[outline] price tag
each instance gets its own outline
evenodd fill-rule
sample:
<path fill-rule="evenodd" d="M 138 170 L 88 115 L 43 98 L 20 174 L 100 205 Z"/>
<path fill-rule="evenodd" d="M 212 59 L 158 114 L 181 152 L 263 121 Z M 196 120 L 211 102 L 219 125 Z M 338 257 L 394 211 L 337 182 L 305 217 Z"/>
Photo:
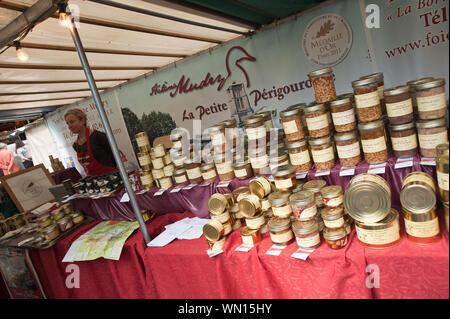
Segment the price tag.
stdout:
<path fill-rule="evenodd" d="M 244 244 L 242 244 L 236 248 L 235 251 L 248 252 L 254 247 L 245 246 Z"/>
<path fill-rule="evenodd" d="M 316 177 L 321 176 L 325 176 L 330 175 L 331 171 L 332 170 L 327 169 L 329 170 L 321 170 L 317 169 L 315 175 Z"/>
<path fill-rule="evenodd" d="M 216 186 L 219 187 L 228 187 L 231 181 L 222 181 Z"/>
<path fill-rule="evenodd" d="M 291 255 L 291 257 L 303 260 L 306 260 L 309 256 L 315 249 L 307 249 L 299 248 L 298 250 Z"/>
<path fill-rule="evenodd" d="M 384 174 L 385 172 L 386 162 L 378 164 L 373 164 L 369 165 L 368 173 L 373 174 Z"/>
<path fill-rule="evenodd" d="M 165 189 L 161 189 L 159 190 L 153 194 L 155 195 L 153 196 L 158 196 L 162 195 L 165 191 Z"/>
<path fill-rule="evenodd" d="M 432 166 L 436 166 L 435 158 L 429 157 L 422 157 L 420 163 L 422 165 Z"/>
<path fill-rule="evenodd" d="M 196 186 L 196 184 L 190 184 L 182 188 L 184 190 L 189 190 Z"/>
<path fill-rule="evenodd" d="M 355 175 L 355 167 L 343 167 L 345 166 L 341 167 L 339 174 L 339 176 L 350 176 Z"/>
<path fill-rule="evenodd" d="M 274 244 L 274 245 L 270 247 L 270 249 L 265 253 L 269 255 L 279 256 L 283 250 L 288 246 L 284 245 L 280 245 Z"/>
<path fill-rule="evenodd" d="M 296 179 L 303 179 L 307 176 L 308 172 L 309 171 L 304 171 L 306 172 L 296 172 Z"/>
<path fill-rule="evenodd" d="M 224 252 L 223 250 L 217 251 L 213 251 L 210 249 L 209 249 L 205 251 L 207 252 L 207 253 L 210 258 L 211 258 L 223 253 Z"/>
<path fill-rule="evenodd" d="M 409 157 L 407 158 L 398 158 L 396 162 L 394 167 L 395 169 L 407 167 L 412 167 L 413 165 L 413 157 Z"/>
<path fill-rule="evenodd" d="M 182 186 L 178 186 L 174 187 L 170 192 L 173 193 L 181 191 L 181 189 L 184 187 Z"/>

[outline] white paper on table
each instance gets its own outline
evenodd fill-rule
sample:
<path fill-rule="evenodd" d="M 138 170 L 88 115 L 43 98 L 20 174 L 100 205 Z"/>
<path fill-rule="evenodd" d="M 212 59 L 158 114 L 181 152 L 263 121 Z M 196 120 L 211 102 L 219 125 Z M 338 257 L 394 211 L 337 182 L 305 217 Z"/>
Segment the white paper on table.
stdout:
<path fill-rule="evenodd" d="M 168 244 L 174 240 L 179 236 L 186 231 L 191 227 L 188 223 L 184 222 L 185 223 L 177 223 L 179 222 L 166 226 L 166 230 L 160 234 L 147 244 L 148 247 L 162 247 Z"/>
<path fill-rule="evenodd" d="M 163 194 L 164 193 L 166 189 L 160 189 L 159 191 L 155 192 L 153 196 L 159 196 Z"/>
<path fill-rule="evenodd" d="M 397 160 L 394 167 L 395 169 L 407 167 L 412 167 L 413 165 L 413 157 L 409 157 L 407 158 L 397 158 Z"/>
<path fill-rule="evenodd" d="M 298 250 L 291 255 L 291 257 L 303 260 L 306 260 L 309 256 L 315 249 L 305 249 L 299 248 Z"/>
<path fill-rule="evenodd" d="M 435 158 L 431 157 L 422 157 L 420 163 L 422 165 L 432 166 L 436 166 Z"/>
<path fill-rule="evenodd" d="M 120 200 L 120 202 L 128 202 L 130 201 L 129 196 L 127 192 L 126 191 Z"/>
<path fill-rule="evenodd" d="M 190 184 L 182 188 L 184 190 L 189 190 L 196 186 L 196 184 Z"/>
<path fill-rule="evenodd" d="M 173 193 L 181 191 L 181 189 L 184 187 L 180 186 L 177 186 L 171 190 L 170 193 Z"/>
<path fill-rule="evenodd" d="M 327 169 L 329 170 L 318 170 L 320 169 L 316 170 L 315 176 L 317 177 L 320 176 L 325 176 L 330 175 L 331 171 L 332 170 Z"/>
<path fill-rule="evenodd" d="M 242 244 L 236 248 L 235 251 L 248 252 L 254 247 L 245 246 L 244 244 Z"/>
<path fill-rule="evenodd" d="M 228 187 L 231 181 L 222 181 L 216 186 L 219 187 Z"/>
<path fill-rule="evenodd" d="M 369 165 L 368 173 L 373 174 L 384 174 L 385 172 L 386 162 L 378 164 L 373 164 Z"/>
<path fill-rule="evenodd" d="M 343 167 L 345 166 L 341 167 L 341 169 L 339 173 L 339 176 L 351 176 L 355 175 L 355 167 Z"/>
<path fill-rule="evenodd" d="M 209 249 L 206 251 L 209 257 L 211 258 L 220 254 L 224 252 L 223 250 L 217 251 L 213 251 Z"/>
<path fill-rule="evenodd" d="M 305 178 L 308 172 L 309 171 L 304 171 L 306 172 L 296 172 L 296 179 L 301 179 Z"/>
<path fill-rule="evenodd" d="M 279 245 L 275 244 L 270 247 L 270 249 L 265 253 L 269 255 L 279 256 L 283 250 L 288 246 L 284 245 Z"/>

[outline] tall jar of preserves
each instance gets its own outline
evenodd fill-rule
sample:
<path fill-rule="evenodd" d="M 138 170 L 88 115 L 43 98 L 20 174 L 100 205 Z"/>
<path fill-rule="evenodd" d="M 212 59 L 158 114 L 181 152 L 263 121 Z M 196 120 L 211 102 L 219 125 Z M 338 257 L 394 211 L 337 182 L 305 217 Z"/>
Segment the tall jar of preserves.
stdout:
<path fill-rule="evenodd" d="M 222 153 L 226 151 L 226 143 L 225 130 L 225 126 L 222 122 L 218 124 L 213 126 L 209 128 L 209 132 L 210 134 L 211 140 L 214 150 L 215 153 Z"/>
<path fill-rule="evenodd" d="M 217 154 L 214 158 L 214 160 L 218 176 L 221 181 L 228 181 L 234 178 L 235 177 L 234 172 L 232 160 L 232 158 L 230 154 L 222 153 L 224 154 Z"/>
<path fill-rule="evenodd" d="M 449 143 L 444 143 L 437 146 L 437 156 L 436 160 L 437 170 L 437 178 L 439 189 L 440 197 L 443 202 L 449 203 Z"/>
<path fill-rule="evenodd" d="M 270 129 L 274 127 L 273 124 L 272 119 L 272 115 L 271 111 L 264 111 L 256 114 L 258 116 L 262 116 L 264 119 L 264 125 L 266 128 L 267 133 Z"/>
<path fill-rule="evenodd" d="M 358 125 L 361 138 L 362 147 L 365 159 L 368 164 L 376 164 L 386 162 L 388 158 L 388 153 L 385 133 L 384 124 L 382 120 L 366 123 L 361 123 Z"/>
<path fill-rule="evenodd" d="M 335 165 L 335 156 L 332 141 L 330 136 L 320 137 L 322 138 L 313 139 L 309 139 L 309 143 L 315 167 L 317 169 L 325 170 L 333 168 Z"/>
<path fill-rule="evenodd" d="M 295 169 L 296 168 L 289 164 L 287 165 L 279 166 L 273 173 L 274 180 L 275 186 L 278 191 L 288 191 L 293 189 L 297 186 L 297 182 L 295 174 Z"/>
<path fill-rule="evenodd" d="M 314 91 L 315 99 L 317 103 L 323 103 L 332 101 L 336 99 L 336 92 L 333 73 L 332 68 L 329 67 L 311 72 L 308 74 Z"/>
<path fill-rule="evenodd" d="M 396 125 L 390 125 L 390 136 L 394 153 L 394 157 L 395 156 L 399 158 L 406 157 L 413 157 L 418 153 L 418 149 L 417 136 L 415 126 L 413 121 L 409 123 L 402 124 Z"/>
<path fill-rule="evenodd" d="M 415 87 L 416 93 L 416 99 L 418 110 L 418 114 L 420 119 L 435 119 L 444 117 L 446 114 L 447 106 L 445 90 L 445 79 L 435 79 L 435 80 L 428 82 L 416 85 Z"/>
<path fill-rule="evenodd" d="M 225 127 L 225 135 L 227 143 L 231 145 L 232 147 L 236 147 L 238 135 L 239 135 L 235 117 L 222 122 Z"/>
<path fill-rule="evenodd" d="M 354 93 L 355 102 L 359 120 L 361 122 L 366 122 L 375 121 L 381 118 L 382 114 L 381 103 L 379 96 L 377 82 L 376 78 L 370 78 L 366 79 L 362 79 L 358 80 L 352 82 Z"/>
<path fill-rule="evenodd" d="M 291 208 L 292 206 L 292 211 L 295 218 L 300 221 L 304 221 L 315 220 L 317 213 L 317 208 L 315 195 L 312 191 L 306 191 L 302 190 L 304 191 L 299 191 L 293 194 L 289 197 Z"/>
<path fill-rule="evenodd" d="M 317 104 L 304 108 L 304 115 L 306 119 L 309 134 L 311 138 L 316 138 L 326 136 L 330 134 L 330 128 L 328 116 L 329 116 L 326 106 L 323 104 Z"/>
<path fill-rule="evenodd" d="M 286 245 L 290 244 L 293 240 L 294 236 L 291 229 L 291 222 L 290 218 L 273 218 L 268 221 L 268 226 L 270 233 L 270 238 L 274 244 L 282 245 Z"/>
<path fill-rule="evenodd" d="M 416 122 L 420 151 L 421 155 L 425 157 L 436 157 L 437 155 L 436 147 L 440 144 L 448 142 L 448 133 L 446 125 L 446 121 L 445 117 L 440 119 L 430 120 L 420 120 Z"/>
<path fill-rule="evenodd" d="M 294 221 L 292 224 L 292 229 L 295 235 L 297 244 L 300 248 L 307 249 L 314 249 L 319 247 L 321 243 L 320 235 L 319 230 L 319 226 L 315 219 L 307 222 Z"/>
<path fill-rule="evenodd" d="M 408 85 L 410 87 L 410 91 L 413 104 L 413 109 L 415 114 L 416 113 L 417 115 L 417 110 L 416 93 L 415 86 L 424 83 L 429 82 L 433 80 L 433 77 L 423 77 L 425 78 L 421 78 L 407 82 L 407 87 Z"/>
<path fill-rule="evenodd" d="M 346 132 L 354 130 L 356 127 L 356 118 L 354 110 L 351 99 L 347 97 L 347 98 L 338 99 L 334 101 L 330 102 L 330 107 L 333 124 L 336 132 Z"/>
<path fill-rule="evenodd" d="M 305 134 L 301 117 L 300 109 L 288 109 L 280 112 L 280 116 L 284 133 L 288 142 L 299 140 L 304 138 Z"/>
<path fill-rule="evenodd" d="M 190 159 L 188 159 L 184 161 L 184 166 L 189 180 L 191 184 L 199 184 L 204 181 L 203 180 L 200 167 L 202 165 Z"/>
<path fill-rule="evenodd" d="M 261 149 L 251 150 L 250 149 L 249 156 L 249 160 L 251 164 L 253 170 L 253 174 L 257 176 L 270 174 L 269 157 L 266 152 L 266 148 Z"/>
<path fill-rule="evenodd" d="M 264 146 L 266 145 L 266 129 L 264 123 L 264 116 L 253 116 L 244 120 L 244 124 L 248 139 L 248 143 L 250 148 L 254 148 Z"/>
<path fill-rule="evenodd" d="M 347 167 L 357 166 L 362 160 L 361 155 L 359 137 L 357 131 L 353 129 L 353 131 L 335 134 L 334 137 L 337 152 L 339 160 L 341 165 Z"/>
<path fill-rule="evenodd" d="M 413 107 L 410 92 L 410 88 L 407 86 L 398 86 L 384 91 L 384 95 L 386 103 L 386 109 L 390 124 L 396 125 L 399 124 L 411 123 L 414 119 Z"/>
<path fill-rule="evenodd" d="M 377 84 L 377 89 L 380 100 L 382 112 L 384 115 L 386 112 L 385 100 L 384 95 L 384 77 L 383 73 L 379 72 L 377 73 L 370 74 L 362 77 L 360 78 L 363 79 L 373 78 L 376 80 Z"/>
<path fill-rule="evenodd" d="M 287 144 L 288 151 L 291 164 L 295 167 L 296 172 L 301 172 L 308 171 L 312 166 L 311 160 L 306 140 L 305 139 L 293 142 Z"/>

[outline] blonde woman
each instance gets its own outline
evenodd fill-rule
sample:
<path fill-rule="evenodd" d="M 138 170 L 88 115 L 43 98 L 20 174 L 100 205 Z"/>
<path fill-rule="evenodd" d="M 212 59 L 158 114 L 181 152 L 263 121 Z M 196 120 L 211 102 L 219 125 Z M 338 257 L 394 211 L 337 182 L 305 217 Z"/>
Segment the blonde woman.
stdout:
<path fill-rule="evenodd" d="M 87 115 L 80 109 L 72 109 L 67 111 L 64 117 L 69 129 L 73 134 L 77 134 L 77 139 L 72 146 L 77 153 L 78 160 L 85 170 L 87 175 L 92 176 L 97 176 L 109 173 L 117 169 L 117 165 L 115 161 L 105 133 L 95 130 L 90 129 L 87 125 Z"/>

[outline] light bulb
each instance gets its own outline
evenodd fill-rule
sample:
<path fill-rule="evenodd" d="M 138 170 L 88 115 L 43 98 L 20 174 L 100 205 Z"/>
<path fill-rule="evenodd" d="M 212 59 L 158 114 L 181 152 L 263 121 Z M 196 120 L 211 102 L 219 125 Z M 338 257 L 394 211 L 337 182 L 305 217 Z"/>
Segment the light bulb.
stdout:
<path fill-rule="evenodd" d="M 59 21 L 60 25 L 66 28 L 72 29 L 72 24 L 70 20 L 70 17 L 64 12 L 60 12 L 59 15 Z"/>
<path fill-rule="evenodd" d="M 16 49 L 16 53 L 19 60 L 23 62 L 25 62 L 29 59 L 29 55 L 20 47 Z"/>

